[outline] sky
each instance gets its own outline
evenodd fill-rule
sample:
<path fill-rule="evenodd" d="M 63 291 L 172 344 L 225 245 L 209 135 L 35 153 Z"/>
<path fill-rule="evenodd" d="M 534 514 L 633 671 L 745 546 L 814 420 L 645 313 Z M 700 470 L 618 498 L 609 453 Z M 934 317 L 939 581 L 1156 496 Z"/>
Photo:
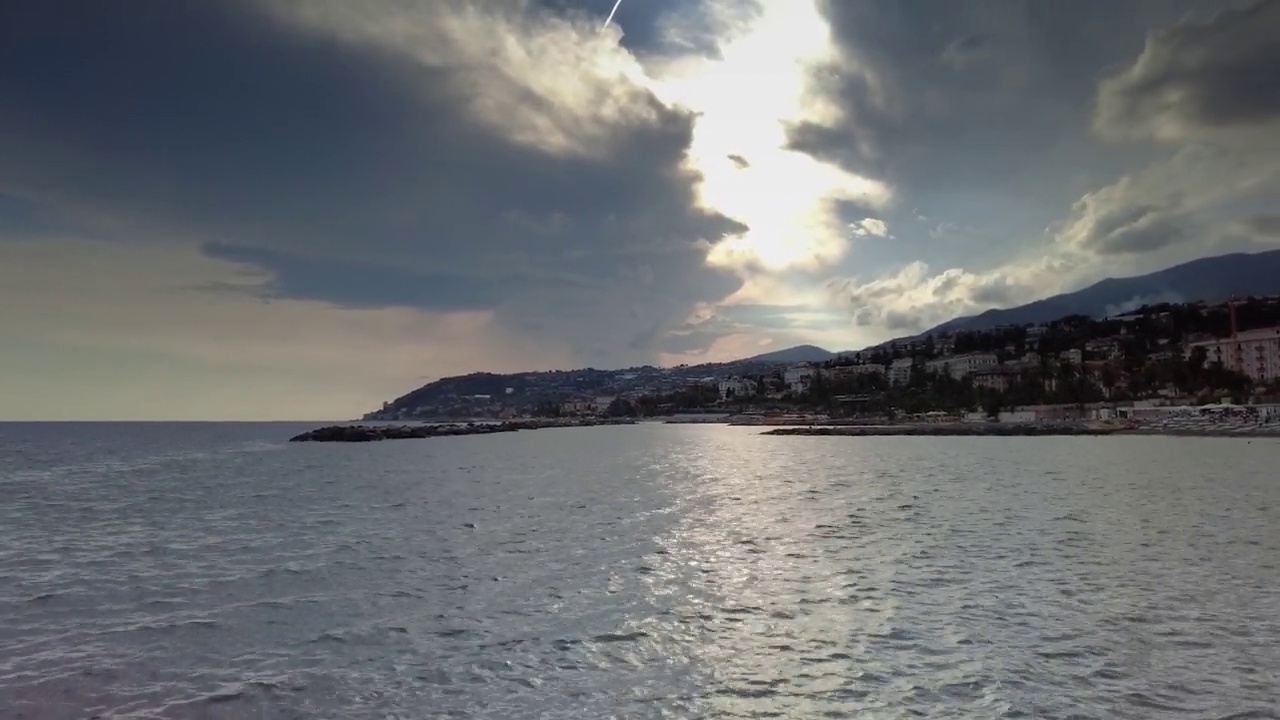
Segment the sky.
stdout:
<path fill-rule="evenodd" d="M 607 26 L 612 0 L 230 0 L 185 3 L 98 3 L 85 0 L 14 0 L 0 6 L 0 419 L 336 419 L 354 417 L 435 378 L 467 373 L 723 361 L 806 343 L 847 350 L 918 332 L 958 315 L 1027 302 L 1105 278 L 1151 271 L 1202 256 L 1280 248 L 1280 0 L 624 0 Z"/>

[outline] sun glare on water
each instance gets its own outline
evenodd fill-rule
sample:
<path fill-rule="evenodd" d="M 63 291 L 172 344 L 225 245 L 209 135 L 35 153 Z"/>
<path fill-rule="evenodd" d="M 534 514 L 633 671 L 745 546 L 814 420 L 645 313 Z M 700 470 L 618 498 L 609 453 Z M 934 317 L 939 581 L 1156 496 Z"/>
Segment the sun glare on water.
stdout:
<path fill-rule="evenodd" d="M 690 57 L 658 63 L 650 67 L 650 87 L 665 102 L 685 107 L 697 114 L 688 162 L 704 177 L 698 188 L 702 205 L 741 222 L 750 229 L 742 235 L 724 238 L 712 248 L 707 259 L 711 264 L 741 269 L 760 268 L 769 271 L 819 268 L 839 261 L 848 249 L 849 234 L 837 211 L 840 201 L 859 201 L 873 206 L 888 200 L 888 189 L 880 183 L 847 172 L 804 153 L 788 150 L 787 125 L 800 122 L 830 124 L 839 118 L 839 109 L 810 91 L 809 70 L 836 60 L 827 25 L 812 2 L 805 0 L 765 0 L 757 13 L 745 18 L 721 12 L 720 58 Z"/>

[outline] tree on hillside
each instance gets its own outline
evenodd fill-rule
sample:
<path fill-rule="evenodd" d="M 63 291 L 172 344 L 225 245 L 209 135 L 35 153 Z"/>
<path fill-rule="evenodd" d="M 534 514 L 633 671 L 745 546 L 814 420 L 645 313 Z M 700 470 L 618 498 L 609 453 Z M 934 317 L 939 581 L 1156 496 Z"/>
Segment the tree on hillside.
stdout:
<path fill-rule="evenodd" d="M 1195 346 L 1191 351 L 1187 360 L 1188 366 L 1193 374 L 1197 374 L 1205 368 L 1208 360 L 1208 350 L 1203 346 Z"/>
<path fill-rule="evenodd" d="M 987 393 L 983 399 L 982 407 L 989 418 L 997 418 L 1003 405 L 1003 397 L 1001 393 L 997 391 Z"/>
<path fill-rule="evenodd" d="M 1108 398 L 1114 398 L 1115 390 L 1119 382 L 1119 375 L 1110 363 L 1102 367 L 1099 376 L 1099 381 L 1106 392 Z"/>
<path fill-rule="evenodd" d="M 614 399 L 606 409 L 605 414 L 611 417 L 633 417 L 639 414 L 637 406 L 627 399 L 619 397 Z"/>

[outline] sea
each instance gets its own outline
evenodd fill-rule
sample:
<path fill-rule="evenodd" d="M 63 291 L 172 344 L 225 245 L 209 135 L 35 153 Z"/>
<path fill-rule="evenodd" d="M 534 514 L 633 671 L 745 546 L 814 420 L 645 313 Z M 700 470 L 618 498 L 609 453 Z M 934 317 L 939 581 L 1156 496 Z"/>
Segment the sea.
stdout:
<path fill-rule="evenodd" d="M 645 424 L 342 445 L 286 442 L 309 425 L 272 424 L 0 424 L 0 718 L 396 719 L 435 718 L 1167 718 L 1235 720 L 1280 718 L 1280 440 L 1148 437 L 926 438 L 769 437 L 754 427 Z"/>

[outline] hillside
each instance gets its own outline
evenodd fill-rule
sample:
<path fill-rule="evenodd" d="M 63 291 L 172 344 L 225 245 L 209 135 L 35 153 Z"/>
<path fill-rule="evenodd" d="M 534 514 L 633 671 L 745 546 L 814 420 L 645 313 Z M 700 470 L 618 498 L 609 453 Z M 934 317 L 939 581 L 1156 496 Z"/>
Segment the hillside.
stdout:
<path fill-rule="evenodd" d="M 831 352 L 819 347 L 811 345 L 800 345 L 797 346 L 755 356 L 736 362 L 749 363 L 760 363 L 783 364 L 813 362 L 825 362 L 836 357 L 836 353 Z"/>
<path fill-rule="evenodd" d="M 573 397 L 589 398 L 615 396 L 626 393 L 644 393 L 655 394 L 679 390 L 693 383 L 733 375 L 755 375 L 774 372 L 781 366 L 802 362 L 826 362 L 837 355 L 816 346 L 802 345 L 735 361 L 664 368 L 645 366 L 611 370 L 589 368 L 569 370 L 499 374 L 481 372 L 444 378 L 431 382 L 389 402 L 381 409 L 368 414 L 364 419 L 394 419 L 409 411 L 420 414 L 469 416 L 474 414 L 477 408 L 497 404 L 531 408 Z"/>
<path fill-rule="evenodd" d="M 829 362 L 839 354 L 811 345 L 800 345 L 731 362 L 662 368 L 647 366 L 613 370 L 585 369 L 507 374 L 478 373 L 441 379 L 422 386 L 386 404 L 383 408 L 368 415 L 368 419 L 438 416 L 475 417 L 499 407 L 519 412 L 534 412 L 537 408 L 571 398 L 597 398 L 636 394 L 654 396 L 680 391 L 690 385 L 737 375 L 752 376 L 777 373 L 783 365 Z M 1104 280 L 1080 291 L 1063 294 L 1014 308 L 989 311 L 976 316 L 955 319 L 928 332 L 938 334 L 960 330 L 981 330 L 1008 325 L 1045 324 L 1074 314 L 1098 318 L 1119 314 L 1147 305 L 1193 301 L 1222 302 L 1231 295 L 1260 296 L 1280 294 L 1280 250 L 1256 254 L 1236 254 L 1202 259 L 1143 276 Z"/>
<path fill-rule="evenodd" d="M 923 334 L 939 334 L 964 330 L 982 330 L 1004 325 L 1022 325 L 1030 323 L 1044 323 L 1069 315 L 1084 315 L 1096 318 L 1123 313 L 1145 304 L 1202 301 L 1213 303 L 1223 302 L 1233 294 L 1262 296 L 1280 293 L 1280 250 L 1254 254 L 1239 253 L 1196 260 L 1146 275 L 1104 280 L 1076 292 L 1062 294 L 1013 308 L 990 310 L 978 315 L 958 318 L 942 324 Z"/>

